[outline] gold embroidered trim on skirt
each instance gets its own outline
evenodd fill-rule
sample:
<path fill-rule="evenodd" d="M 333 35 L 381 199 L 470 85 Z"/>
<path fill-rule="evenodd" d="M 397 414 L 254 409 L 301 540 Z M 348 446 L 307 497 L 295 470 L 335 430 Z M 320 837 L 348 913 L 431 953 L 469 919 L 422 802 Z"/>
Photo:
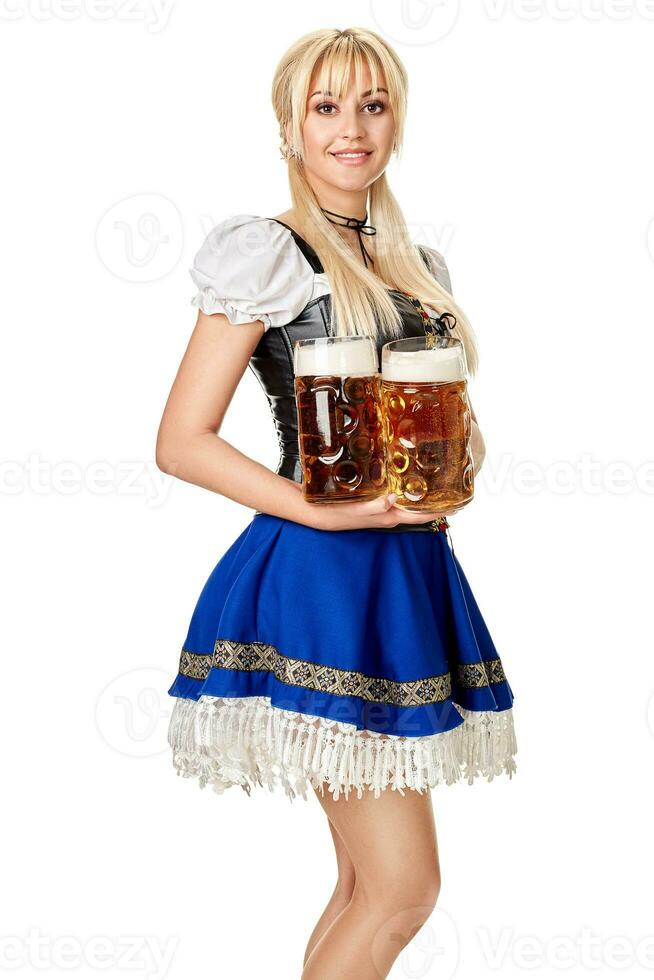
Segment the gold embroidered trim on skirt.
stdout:
<path fill-rule="evenodd" d="M 450 672 L 407 682 L 368 676 L 358 671 L 352 671 L 285 656 L 273 645 L 257 641 L 249 643 L 217 639 L 212 654 L 198 654 L 182 649 L 179 665 L 179 673 L 192 679 L 205 680 L 212 668 L 253 671 L 270 671 L 283 683 L 339 696 L 360 697 L 367 701 L 397 705 L 402 707 L 417 706 L 444 701 L 452 697 L 452 677 Z M 458 688 L 483 688 L 506 680 L 501 662 L 498 658 L 474 664 L 457 664 L 455 677 Z"/>

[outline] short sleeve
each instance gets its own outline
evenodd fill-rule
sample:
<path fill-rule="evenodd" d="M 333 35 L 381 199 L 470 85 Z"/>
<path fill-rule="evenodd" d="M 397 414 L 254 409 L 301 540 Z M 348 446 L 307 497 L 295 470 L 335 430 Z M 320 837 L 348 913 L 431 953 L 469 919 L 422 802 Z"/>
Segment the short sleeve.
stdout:
<path fill-rule="evenodd" d="M 207 314 L 224 313 L 231 323 L 240 324 L 262 319 L 265 330 L 292 322 L 312 298 L 314 273 L 309 264 L 297 246 L 289 229 L 274 219 L 245 214 L 227 217 L 210 231 L 194 259 L 190 274 L 197 291 L 190 302 Z"/>
<path fill-rule="evenodd" d="M 451 282 L 448 268 L 444 258 L 440 252 L 428 246 L 420 245 L 419 247 L 426 257 L 428 261 L 430 270 L 439 283 L 451 294 L 452 290 Z"/>

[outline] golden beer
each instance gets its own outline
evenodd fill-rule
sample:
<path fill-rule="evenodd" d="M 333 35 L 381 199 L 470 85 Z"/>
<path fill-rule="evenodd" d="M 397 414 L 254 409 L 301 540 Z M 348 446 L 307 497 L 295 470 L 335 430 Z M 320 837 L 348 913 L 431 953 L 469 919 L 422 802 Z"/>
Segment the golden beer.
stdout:
<path fill-rule="evenodd" d="M 382 405 L 387 453 L 388 490 L 397 494 L 396 505 L 412 511 L 449 509 L 467 504 L 474 497 L 474 473 L 471 449 L 471 413 L 467 393 L 465 353 L 461 341 L 450 337 L 427 338 L 420 336 L 386 343 L 382 349 Z"/>
<path fill-rule="evenodd" d="M 381 402 L 381 380 L 376 347 L 371 337 L 324 337 L 297 341 L 294 346 L 295 391 L 298 417 L 298 442 L 303 474 L 303 493 L 308 502 L 321 503 L 372 499 L 386 492 L 386 463 Z"/>

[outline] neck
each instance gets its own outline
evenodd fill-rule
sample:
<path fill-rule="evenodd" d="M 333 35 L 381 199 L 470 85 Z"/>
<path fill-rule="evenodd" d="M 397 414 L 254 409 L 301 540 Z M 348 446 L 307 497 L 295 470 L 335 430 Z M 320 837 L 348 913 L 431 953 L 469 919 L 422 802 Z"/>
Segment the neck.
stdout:
<path fill-rule="evenodd" d="M 338 189 L 325 184 L 323 188 L 313 188 L 320 207 L 340 215 L 362 219 L 366 217 L 368 193 L 366 189 L 349 192 Z"/>

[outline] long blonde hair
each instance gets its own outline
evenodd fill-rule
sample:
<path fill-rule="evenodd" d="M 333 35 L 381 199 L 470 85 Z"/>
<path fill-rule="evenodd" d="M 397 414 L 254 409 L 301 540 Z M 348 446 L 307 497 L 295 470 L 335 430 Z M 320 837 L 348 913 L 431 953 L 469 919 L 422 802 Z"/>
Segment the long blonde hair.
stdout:
<path fill-rule="evenodd" d="M 404 66 L 392 48 L 376 33 L 362 28 L 350 28 L 342 31 L 334 29 L 317 30 L 301 37 L 283 55 L 274 74 L 272 89 L 272 102 L 279 125 L 282 157 L 287 161 L 290 192 L 298 229 L 318 254 L 330 284 L 332 313 L 338 335 L 365 334 L 375 337 L 381 332 L 393 338 L 401 336 L 401 319 L 387 288 L 405 290 L 439 313 L 450 312 L 456 317 L 456 325 L 450 334 L 459 338 L 464 346 L 469 375 L 475 375 L 478 365 L 478 349 L 473 331 L 463 310 L 427 268 L 416 246 L 411 241 L 405 218 L 383 172 L 371 185 L 369 191 L 368 221 L 376 227 L 375 274 L 360 263 L 323 212 L 304 171 L 302 134 L 309 84 L 316 65 L 321 62 L 320 89 L 332 91 L 337 98 L 347 91 L 353 67 L 357 89 L 361 90 L 363 65 L 367 63 L 373 90 L 385 84 L 395 121 L 395 153 L 401 152 L 406 114 L 408 79 Z M 289 147 L 287 126 L 292 134 Z"/>

